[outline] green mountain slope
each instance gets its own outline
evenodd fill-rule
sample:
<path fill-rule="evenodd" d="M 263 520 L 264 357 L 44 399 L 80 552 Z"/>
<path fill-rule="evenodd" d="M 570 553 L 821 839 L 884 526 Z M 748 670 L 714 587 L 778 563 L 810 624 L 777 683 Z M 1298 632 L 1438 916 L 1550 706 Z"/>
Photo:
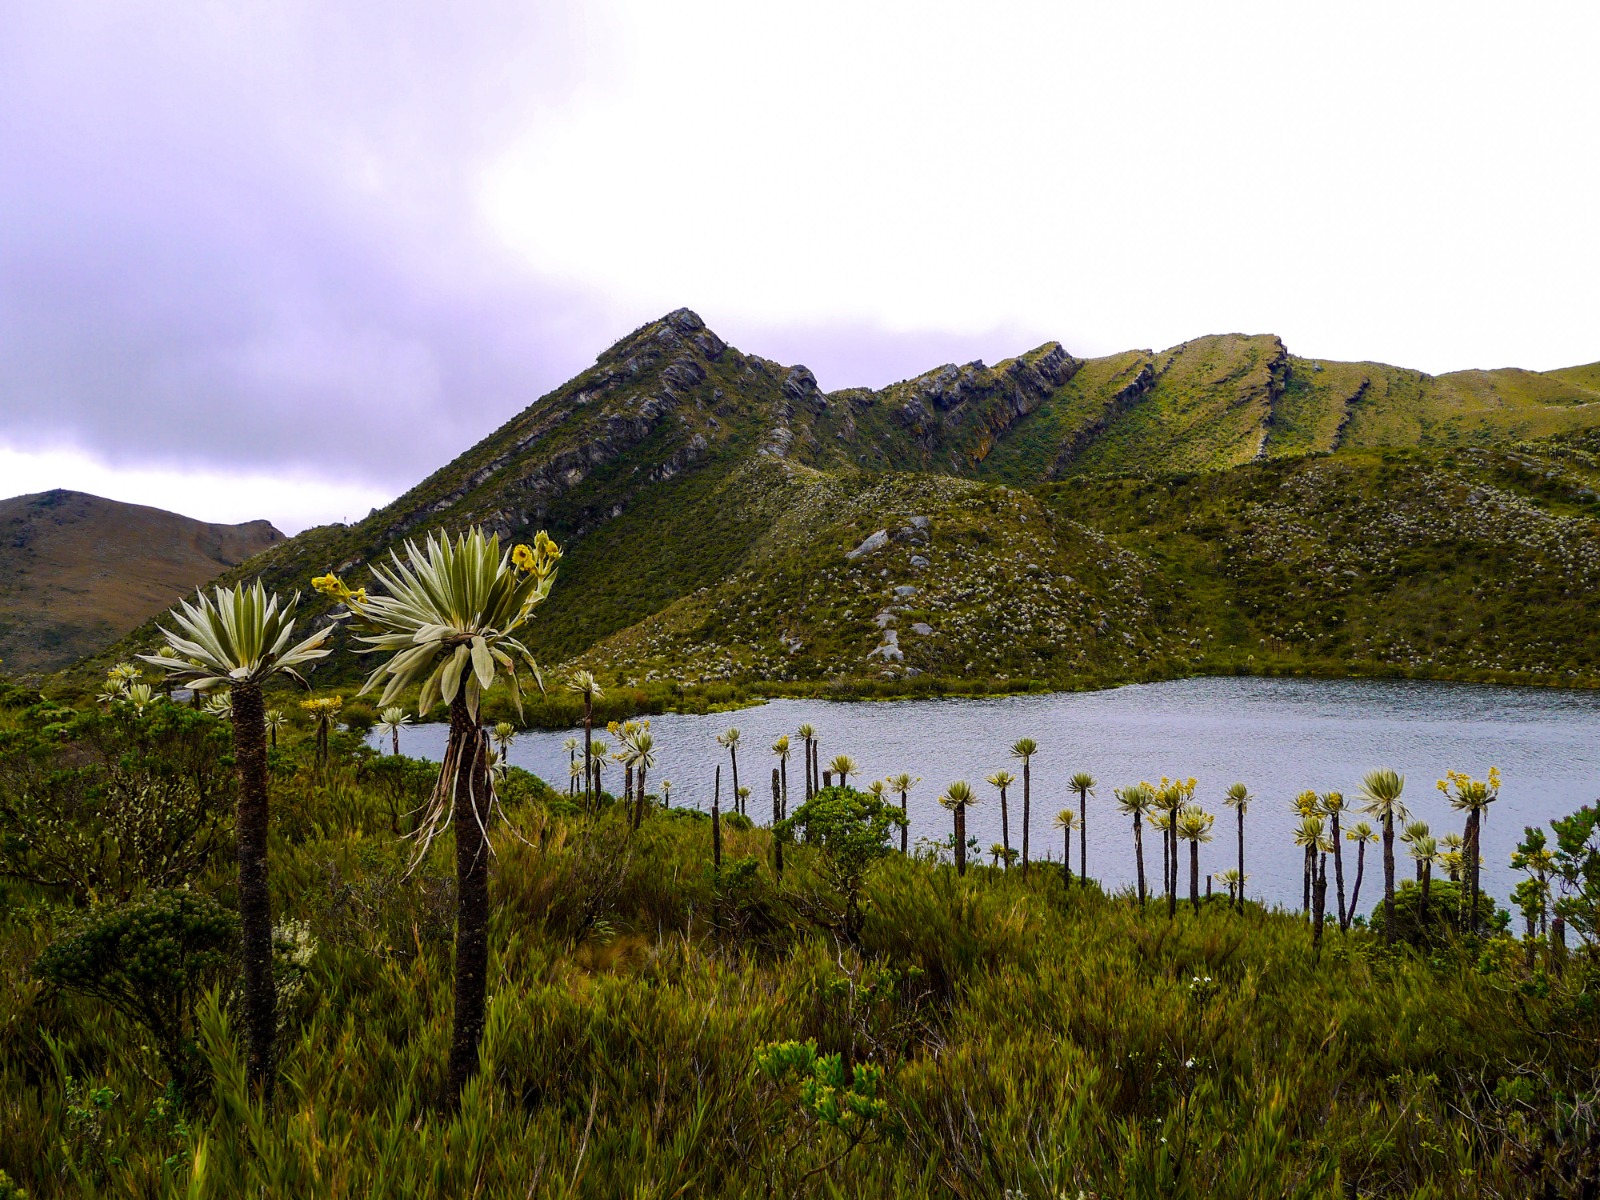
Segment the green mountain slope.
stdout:
<path fill-rule="evenodd" d="M 408 538 L 478 523 L 516 538 L 547 527 L 568 552 L 536 638 L 549 661 L 584 657 L 610 676 L 640 680 L 891 681 L 896 687 L 960 681 L 1065 685 L 1220 669 L 1414 670 L 1441 674 L 1590 672 L 1582 604 L 1519 575 L 1467 604 L 1466 573 L 1507 562 L 1528 573 L 1513 525 L 1457 520 L 1491 503 L 1539 527 L 1538 560 L 1583 564 L 1591 530 L 1589 440 L 1525 443 L 1527 439 L 1600 424 L 1592 370 L 1470 372 L 1436 378 L 1396 368 L 1295 358 L 1275 336 L 1215 335 L 1166 350 L 1078 360 L 1054 342 L 995 365 L 947 366 L 881 390 L 821 391 L 810 371 L 741 353 L 682 309 L 623 338 L 594 364 L 363 523 L 310 530 L 249 563 L 276 588 L 300 588 L 328 568 L 361 583 L 367 562 Z M 1277 514 L 1304 532 L 1306 570 L 1343 572 L 1348 591 L 1324 596 L 1251 574 L 1243 530 L 1275 537 Z M 1294 620 L 1320 621 L 1334 594 L 1345 597 L 1339 636 L 1296 634 Z M 1512 604 L 1535 605 L 1554 622 L 1548 647 L 1512 616 Z M 1407 625 L 1413 605 L 1432 605 L 1460 631 L 1418 631 Z M 358 667 L 345 655 L 324 666 L 320 678 L 352 679 Z M 1337 542 L 1344 512 L 1367 541 Z M 1511 627 L 1491 638 L 1475 625 L 1491 616 Z M 152 635 L 148 627 L 89 667 Z M 846 555 L 881 530 L 882 544 Z M 1391 560 L 1414 566 L 1396 578 Z"/>
<path fill-rule="evenodd" d="M 941 680 L 1065 686 L 1192 673 L 1277 670 L 1591 683 L 1600 680 L 1600 501 L 1600 434 L 1494 450 L 1402 450 L 1282 459 L 1184 476 L 1128 476 L 1015 489 L 923 475 L 821 474 L 783 464 L 753 465 L 725 486 L 718 506 L 745 511 L 764 531 L 738 569 L 584 654 L 588 664 L 636 680 Z"/>

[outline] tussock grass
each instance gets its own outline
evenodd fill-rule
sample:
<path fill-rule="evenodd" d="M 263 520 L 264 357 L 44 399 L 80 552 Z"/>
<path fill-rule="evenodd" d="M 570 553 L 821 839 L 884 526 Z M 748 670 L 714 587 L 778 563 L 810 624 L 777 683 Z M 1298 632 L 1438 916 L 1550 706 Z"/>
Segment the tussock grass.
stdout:
<path fill-rule="evenodd" d="M 728 829 L 724 871 L 710 870 L 709 825 L 697 814 L 655 811 L 636 836 L 612 806 L 593 818 L 565 816 L 535 800 L 514 801 L 495 836 L 489 1013 L 482 1068 L 452 1119 L 439 1114 L 451 1007 L 451 847 L 445 844 L 408 876 L 409 847 L 392 834 L 389 785 L 348 757 L 319 774 L 298 766 L 293 749 L 280 752 L 273 799 L 283 813 L 270 854 L 278 916 L 308 922 L 318 946 L 301 986 L 285 997 L 279 1099 L 269 1113 L 252 1103 L 229 995 L 210 995 L 198 1020 L 211 1090 L 188 1108 L 174 1107 L 147 1037 L 99 1003 L 43 990 L 27 967 L 71 915 L 58 896 L 8 886 L 0 928 L 0 1167 L 35 1196 L 1003 1196 L 1515 1196 L 1577 1177 L 1591 1138 L 1600 1043 L 1593 964 L 1579 956 L 1560 979 L 1526 971 L 1520 949 L 1506 939 L 1390 953 L 1366 930 L 1329 934 L 1317 960 L 1303 919 L 1212 902 L 1174 919 L 1091 885 L 1064 890 L 1059 871 L 974 868 L 960 881 L 947 865 L 892 857 L 872 873 L 860 943 L 846 945 L 813 920 L 825 886 L 804 846 L 789 846 L 782 883 L 772 876 L 769 831 Z M 773 1041 L 804 1041 L 886 1071 L 888 1115 L 859 1148 L 804 1113 L 793 1090 L 757 1070 L 756 1051 Z M 226 869 L 193 883 L 232 902 Z"/>

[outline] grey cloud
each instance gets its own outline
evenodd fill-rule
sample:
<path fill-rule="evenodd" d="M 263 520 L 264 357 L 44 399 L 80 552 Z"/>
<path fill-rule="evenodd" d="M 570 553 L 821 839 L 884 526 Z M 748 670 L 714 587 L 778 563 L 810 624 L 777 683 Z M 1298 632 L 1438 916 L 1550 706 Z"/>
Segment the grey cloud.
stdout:
<path fill-rule="evenodd" d="M 658 313 L 621 312 L 604 297 L 543 279 L 488 238 L 475 210 L 477 173 L 508 140 L 594 83 L 606 35 L 582 0 L 526 5 L 228 3 L 208 4 L 11 4 L 0 12 L 0 439 L 17 446 L 75 443 L 116 463 L 322 470 L 400 490 L 590 363 L 605 345 Z M 888 382 L 952 359 L 1005 356 L 1043 339 L 1002 331 L 978 337 L 897 335 L 839 324 L 782 330 L 702 312 L 725 337 L 753 353 L 810 364 L 828 387 Z"/>
<path fill-rule="evenodd" d="M 0 435 L 21 444 L 69 440 L 116 460 L 315 465 L 404 485 L 585 364 L 618 323 L 598 299 L 542 280 L 479 236 L 470 186 L 485 153 L 572 85 L 584 51 L 568 11 L 545 5 L 534 22 L 515 6 L 502 10 L 384 5 L 334 19 L 320 6 L 162 8 L 9 6 L 0 20 L 0 230 Z"/>

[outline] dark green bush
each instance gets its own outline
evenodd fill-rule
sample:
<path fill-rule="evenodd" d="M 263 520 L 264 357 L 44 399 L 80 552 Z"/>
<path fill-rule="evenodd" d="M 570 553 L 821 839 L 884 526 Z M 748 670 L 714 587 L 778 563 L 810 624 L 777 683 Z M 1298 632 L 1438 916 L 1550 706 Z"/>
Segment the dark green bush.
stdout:
<path fill-rule="evenodd" d="M 1436 946 L 1469 929 L 1463 885 L 1447 881 L 1433 880 L 1428 890 L 1427 921 L 1423 922 L 1423 888 L 1415 880 L 1402 880 L 1395 891 L 1395 938 L 1415 946 Z M 1476 926 L 1479 931 L 1504 932 L 1508 920 L 1497 909 L 1495 901 L 1488 894 L 1480 892 L 1478 898 L 1478 919 Z M 1370 927 L 1381 937 L 1385 929 L 1385 910 L 1381 895 L 1369 920 Z"/>
<path fill-rule="evenodd" d="M 34 975 L 54 986 L 99 998 L 149 1031 L 166 1069 L 185 1095 L 191 1095 L 197 1067 L 193 1012 L 201 994 L 218 981 L 235 952 L 239 929 L 238 916 L 204 895 L 169 890 L 143 900 L 91 912 L 43 951 L 33 966 Z"/>
<path fill-rule="evenodd" d="M 821 901 L 831 918 L 827 923 L 839 929 L 848 940 L 855 941 L 862 921 L 862 890 L 871 867 L 891 853 L 888 843 L 889 833 L 906 823 L 897 805 L 845 786 L 823 788 L 777 828 L 778 835 L 816 850 L 819 870 L 831 894 Z"/>
<path fill-rule="evenodd" d="M 197 877 L 229 847 L 235 785 L 228 725 L 183 706 L 158 701 L 138 717 L 124 706 L 113 712 L 30 709 L 15 727 L 0 731 L 0 874 L 64 891 L 77 902 L 124 900 L 145 889 L 177 886 Z"/>

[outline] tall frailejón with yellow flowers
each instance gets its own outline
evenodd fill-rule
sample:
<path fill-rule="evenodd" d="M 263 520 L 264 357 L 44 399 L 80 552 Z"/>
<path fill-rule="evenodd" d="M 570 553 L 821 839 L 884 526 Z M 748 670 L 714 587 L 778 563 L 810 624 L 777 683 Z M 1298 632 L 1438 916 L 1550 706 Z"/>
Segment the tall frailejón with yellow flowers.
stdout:
<path fill-rule="evenodd" d="M 503 676 L 520 713 L 524 672 L 543 690 L 538 663 L 520 637 L 554 583 L 561 551 L 543 530 L 531 546 L 519 545 L 504 554 L 498 538 L 474 528 L 453 539 L 430 537 L 422 547 L 411 541 L 387 563 L 372 566 L 374 594 L 349 589 L 333 574 L 312 581 L 317 590 L 344 602 L 364 652 L 387 655 L 365 682 L 363 693 L 384 684 L 380 704 L 390 704 L 409 688 L 420 683 L 419 716 L 442 700 L 450 710 L 449 740 L 437 782 L 416 834 L 418 860 L 447 826 L 454 831 L 457 877 L 454 1017 L 445 1099 L 446 1108 L 456 1108 L 462 1088 L 477 1070 L 485 1016 L 485 984 L 487 965 L 489 828 L 495 800 L 480 712 L 481 697 Z"/>
<path fill-rule="evenodd" d="M 168 646 L 162 653 L 139 656 L 163 671 L 170 680 L 187 683 L 199 692 L 231 687 L 230 715 L 239 783 L 236 826 L 245 1009 L 248 1036 L 250 1073 L 265 1102 L 270 1102 L 274 1080 L 273 1053 L 276 1025 L 276 995 L 272 970 L 272 923 L 267 871 L 268 799 L 266 753 L 267 726 L 262 687 L 274 674 L 285 674 L 305 685 L 296 668 L 330 653 L 325 645 L 332 627 L 324 627 L 297 644 L 292 644 L 296 596 L 283 605 L 258 582 L 236 588 L 216 587 L 211 594 L 197 593 L 194 603 L 182 602 L 170 614 L 179 629 L 160 629 Z"/>

